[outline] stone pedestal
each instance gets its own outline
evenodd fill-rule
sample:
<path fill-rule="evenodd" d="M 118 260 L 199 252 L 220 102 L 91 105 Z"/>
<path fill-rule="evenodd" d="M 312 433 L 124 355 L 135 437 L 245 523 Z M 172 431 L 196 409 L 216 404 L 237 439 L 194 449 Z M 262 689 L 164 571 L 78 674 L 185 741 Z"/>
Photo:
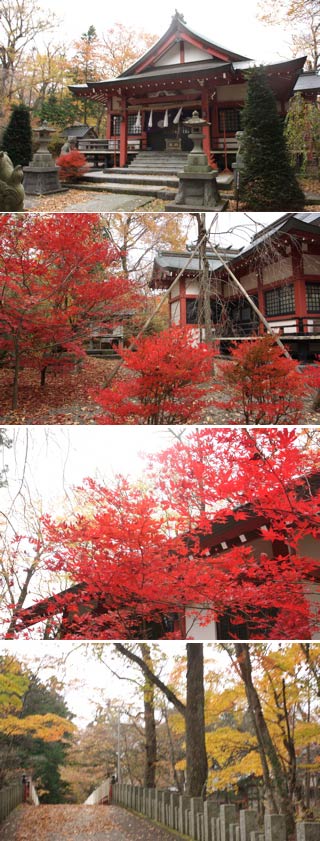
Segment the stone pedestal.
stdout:
<path fill-rule="evenodd" d="M 49 128 L 45 121 L 35 132 L 40 143 L 40 147 L 33 157 L 32 162 L 26 167 L 24 167 L 24 188 L 26 194 L 35 195 L 42 195 L 55 193 L 64 191 L 59 181 L 59 169 L 55 164 L 51 154 L 47 147 L 51 135 L 55 130 Z"/>
<path fill-rule="evenodd" d="M 185 211 L 192 211 L 196 210 L 207 211 L 222 211 L 226 209 L 228 202 L 221 199 L 216 182 L 218 172 L 212 169 L 205 173 L 196 172 L 192 173 L 184 172 L 179 174 L 179 189 L 174 204 L 166 206 L 166 210 Z"/>
<path fill-rule="evenodd" d="M 209 211 L 223 211 L 229 202 L 221 200 L 216 181 L 218 172 L 209 166 L 207 157 L 202 147 L 203 135 L 202 131 L 204 126 L 209 125 L 206 121 L 200 118 L 198 112 L 194 111 L 191 119 L 186 121 L 185 125 L 191 128 L 190 137 L 194 144 L 192 151 L 189 153 L 186 165 L 183 172 L 179 174 L 179 188 L 174 203 L 166 206 L 166 211 L 192 211 L 196 210 Z"/>

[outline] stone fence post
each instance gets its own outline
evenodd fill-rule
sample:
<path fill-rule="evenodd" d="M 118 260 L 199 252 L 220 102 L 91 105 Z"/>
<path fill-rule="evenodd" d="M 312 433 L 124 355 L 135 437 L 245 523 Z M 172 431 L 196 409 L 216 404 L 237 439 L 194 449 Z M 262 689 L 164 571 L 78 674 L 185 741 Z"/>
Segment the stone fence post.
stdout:
<path fill-rule="evenodd" d="M 192 839 L 198 839 L 197 828 L 197 814 L 204 812 L 204 802 L 202 797 L 190 797 L 190 819 L 189 834 Z"/>
<path fill-rule="evenodd" d="M 180 795 L 179 799 L 178 816 L 179 820 L 179 824 L 178 828 L 180 833 L 188 835 L 189 826 L 188 823 L 188 813 L 190 810 L 190 802 L 191 798 L 187 795 Z"/>
<path fill-rule="evenodd" d="M 254 810 L 245 810 L 240 810 L 240 841 L 250 841 L 250 835 L 251 831 L 258 831 L 258 813 Z"/>
<path fill-rule="evenodd" d="M 296 837 L 297 841 L 319 841 L 320 837 L 320 821 L 304 821 L 296 823 Z"/>
<path fill-rule="evenodd" d="M 264 819 L 264 831 L 259 826 L 257 810 L 249 809 L 240 810 L 239 819 L 235 804 L 224 804 L 220 806 L 213 800 L 204 801 L 201 797 L 192 797 L 167 789 L 153 789 L 125 784 L 116 783 L 112 785 L 113 802 L 134 810 L 188 837 L 194 841 L 287 841 L 286 824 L 284 815 L 266 813 Z M 320 821 L 301 821 L 296 824 L 296 841 L 320 841 Z"/>
<path fill-rule="evenodd" d="M 212 830 L 212 821 L 219 817 L 219 805 L 212 801 L 208 800 L 204 802 L 204 841 L 214 841 Z"/>
<path fill-rule="evenodd" d="M 266 813 L 264 821 L 265 837 L 265 841 L 286 841 L 287 837 L 286 826 L 286 820 L 284 815 L 278 814 L 270 814 Z"/>
<path fill-rule="evenodd" d="M 230 837 L 229 828 L 230 824 L 236 823 L 237 815 L 236 806 L 233 804 L 220 805 L 220 823 L 221 841 L 230 841 Z"/>

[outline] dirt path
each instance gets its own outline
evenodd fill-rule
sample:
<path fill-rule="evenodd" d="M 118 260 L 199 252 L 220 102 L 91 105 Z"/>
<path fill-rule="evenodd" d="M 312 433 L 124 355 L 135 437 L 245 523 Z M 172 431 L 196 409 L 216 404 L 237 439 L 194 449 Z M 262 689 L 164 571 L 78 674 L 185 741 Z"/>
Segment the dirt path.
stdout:
<path fill-rule="evenodd" d="M 130 813 L 116 806 L 55 805 L 43 805 L 39 807 L 23 806 L 17 807 L 0 829 L 0 841 L 170 841 L 182 839 L 177 833 L 173 834 L 151 822 Z"/>

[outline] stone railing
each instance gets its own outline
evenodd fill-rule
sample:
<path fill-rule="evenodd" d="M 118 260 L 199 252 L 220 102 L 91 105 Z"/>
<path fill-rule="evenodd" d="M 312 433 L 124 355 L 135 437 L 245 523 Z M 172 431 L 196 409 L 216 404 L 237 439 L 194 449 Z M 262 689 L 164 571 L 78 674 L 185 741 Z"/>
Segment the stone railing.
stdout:
<path fill-rule="evenodd" d="M 27 803 L 28 802 L 35 806 L 39 806 L 39 798 L 35 787 L 31 780 L 29 787 L 28 795 L 26 799 L 27 799 Z"/>
<path fill-rule="evenodd" d="M 234 804 L 219 805 L 211 799 L 205 801 L 199 797 L 190 797 L 166 790 L 150 789 L 118 783 L 112 785 L 112 799 L 114 803 L 135 811 L 197 841 L 287 841 L 285 816 L 276 814 L 265 814 L 263 826 L 259 821 L 258 813 L 251 809 L 238 810 Z M 296 824 L 296 841 L 320 841 L 320 822 L 302 822 Z"/>
<path fill-rule="evenodd" d="M 11 785 L 0 790 L 0 823 L 5 820 L 8 815 L 21 803 L 23 802 L 24 796 L 24 790 L 23 783 L 19 782 Z"/>
<path fill-rule="evenodd" d="M 89 796 L 85 801 L 85 805 L 95 805 L 105 803 L 109 803 L 111 799 L 111 778 L 108 778 L 100 784 Z"/>

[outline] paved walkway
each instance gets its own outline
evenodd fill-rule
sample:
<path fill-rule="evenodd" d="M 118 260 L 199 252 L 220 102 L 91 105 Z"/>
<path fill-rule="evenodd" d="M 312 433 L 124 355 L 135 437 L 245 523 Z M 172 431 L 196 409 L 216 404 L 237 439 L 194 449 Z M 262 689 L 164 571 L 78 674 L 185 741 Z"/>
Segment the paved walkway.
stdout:
<path fill-rule="evenodd" d="M 117 806 L 53 805 L 43 805 L 36 807 L 23 805 L 14 810 L 0 829 L 0 841 L 89 841 L 145 841 L 182 841 L 182 836 L 168 831 L 151 822 L 137 816 Z"/>
<path fill-rule="evenodd" d="M 132 211 L 150 203 L 151 199 L 147 196 L 141 196 L 137 195 L 131 196 L 122 194 L 122 195 L 111 193 L 98 194 L 93 198 L 66 206 L 63 206 L 63 213 L 75 212 L 79 213 L 94 212 L 101 212 Z M 26 196 L 24 210 L 37 210 L 40 199 L 37 197 Z"/>

